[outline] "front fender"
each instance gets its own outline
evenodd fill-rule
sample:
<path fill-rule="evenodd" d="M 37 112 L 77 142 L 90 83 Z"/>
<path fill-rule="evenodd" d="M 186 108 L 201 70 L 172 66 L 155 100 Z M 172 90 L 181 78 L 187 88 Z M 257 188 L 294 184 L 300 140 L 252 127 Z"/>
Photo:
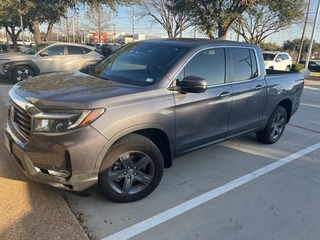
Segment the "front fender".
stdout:
<path fill-rule="evenodd" d="M 34 71 L 35 75 L 39 75 L 40 71 L 40 70 L 36 64 L 31 60 L 21 60 L 17 61 L 12 61 L 2 64 L 5 65 L 9 65 L 9 71 L 7 73 L 8 76 L 11 76 L 12 74 L 13 69 L 17 67 L 18 66 L 27 66 L 31 67 Z"/>
<path fill-rule="evenodd" d="M 164 126 L 160 124 L 155 123 L 151 123 L 149 124 L 143 124 L 132 126 L 122 130 L 111 137 L 101 151 L 98 158 L 96 162 L 96 165 L 94 171 L 99 171 L 102 162 L 108 151 L 113 144 L 121 138 L 126 135 L 134 132 L 143 131 L 148 131 L 158 130 L 165 134 L 168 139 L 169 143 L 169 147 L 171 152 L 171 156 L 174 156 L 172 150 L 173 148 L 174 150 L 174 137 L 170 130 Z"/>

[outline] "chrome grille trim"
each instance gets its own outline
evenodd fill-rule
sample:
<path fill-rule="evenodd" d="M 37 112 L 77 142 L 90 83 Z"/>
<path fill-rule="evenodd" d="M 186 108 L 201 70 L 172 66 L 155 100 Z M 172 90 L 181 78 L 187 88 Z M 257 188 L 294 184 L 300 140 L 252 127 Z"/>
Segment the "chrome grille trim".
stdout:
<path fill-rule="evenodd" d="M 9 92 L 10 100 L 9 117 L 12 123 L 15 128 L 21 135 L 23 137 L 27 140 L 31 137 L 30 136 L 32 129 L 32 117 L 35 115 L 40 113 L 39 109 L 37 109 L 34 105 L 23 98 L 15 92 L 14 88 L 15 87 L 11 88 Z"/>
<path fill-rule="evenodd" d="M 10 111 L 13 111 L 13 114 L 11 114 L 11 119 L 13 122 L 16 128 L 25 138 L 29 139 L 31 131 L 31 115 L 30 117 L 26 110 L 23 109 L 16 104 L 12 101 L 10 101 L 11 107 Z"/>

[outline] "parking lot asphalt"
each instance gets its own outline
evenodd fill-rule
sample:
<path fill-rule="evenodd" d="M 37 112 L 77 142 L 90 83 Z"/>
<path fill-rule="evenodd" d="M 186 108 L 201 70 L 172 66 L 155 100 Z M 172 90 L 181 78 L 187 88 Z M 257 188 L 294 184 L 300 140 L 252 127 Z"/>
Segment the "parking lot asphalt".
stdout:
<path fill-rule="evenodd" d="M 5 148 L 3 135 L 1 132 L 0 141 L 0 231 L 0 240 L 6 240 L 39 239 L 52 239 L 56 240 L 63 239 L 89 239 L 86 233 L 79 223 L 61 194 L 58 190 L 48 186 L 30 181 L 23 173 Z M 6 119 L 6 107 L 2 101 L 0 101 L 0 118 L 1 128 Z M 2 88 L 0 90 L 7 90 Z"/>
<path fill-rule="evenodd" d="M 77 219 L 81 214 L 72 212 L 62 192 L 52 187 L 30 181 L 27 177 L 25 177 L 13 159 L 5 148 L 3 136 L 1 132 L 0 137 L 0 211 L 1 216 L 0 225 L 0 239 L 53 239 L 90 239 L 80 222 L 84 219 Z M 6 119 L 6 108 L 5 103 L 8 102 L 7 92 L 11 86 L 9 85 L 0 86 L 0 122 L 2 126 Z M 309 80 L 320 80 L 320 78 L 313 78 Z"/>

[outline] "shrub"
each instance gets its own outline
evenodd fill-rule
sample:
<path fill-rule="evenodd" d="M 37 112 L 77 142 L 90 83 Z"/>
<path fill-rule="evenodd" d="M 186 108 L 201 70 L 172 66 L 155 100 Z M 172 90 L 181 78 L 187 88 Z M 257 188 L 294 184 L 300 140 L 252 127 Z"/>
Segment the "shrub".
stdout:
<path fill-rule="evenodd" d="M 301 71 L 304 67 L 304 64 L 294 63 L 292 65 L 291 71 L 297 72 Z"/>

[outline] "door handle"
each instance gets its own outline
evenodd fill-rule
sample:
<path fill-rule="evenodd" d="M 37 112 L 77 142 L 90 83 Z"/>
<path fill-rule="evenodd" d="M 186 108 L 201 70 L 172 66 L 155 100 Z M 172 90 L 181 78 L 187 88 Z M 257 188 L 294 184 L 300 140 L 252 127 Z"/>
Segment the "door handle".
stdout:
<path fill-rule="evenodd" d="M 227 98 L 231 96 L 231 93 L 229 92 L 224 92 L 220 94 L 220 97 L 223 98 Z"/>
<path fill-rule="evenodd" d="M 258 85 L 254 88 L 257 90 L 261 90 L 263 87 L 263 85 Z"/>

